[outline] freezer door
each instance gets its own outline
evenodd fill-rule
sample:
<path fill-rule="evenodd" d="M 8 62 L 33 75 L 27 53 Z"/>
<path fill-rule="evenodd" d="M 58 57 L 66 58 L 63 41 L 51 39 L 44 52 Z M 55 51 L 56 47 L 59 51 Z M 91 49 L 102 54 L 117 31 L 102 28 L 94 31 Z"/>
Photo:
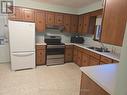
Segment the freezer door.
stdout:
<path fill-rule="evenodd" d="M 35 52 L 24 52 L 20 53 L 11 53 L 11 69 L 14 70 L 19 70 L 31 68 L 35 68 Z"/>
<path fill-rule="evenodd" d="M 35 49 L 35 23 L 22 22 L 14 21 L 9 21 L 9 34 L 10 44 L 10 48 L 11 52 L 14 52 L 25 51 L 23 52 L 28 51 L 34 51 Z"/>

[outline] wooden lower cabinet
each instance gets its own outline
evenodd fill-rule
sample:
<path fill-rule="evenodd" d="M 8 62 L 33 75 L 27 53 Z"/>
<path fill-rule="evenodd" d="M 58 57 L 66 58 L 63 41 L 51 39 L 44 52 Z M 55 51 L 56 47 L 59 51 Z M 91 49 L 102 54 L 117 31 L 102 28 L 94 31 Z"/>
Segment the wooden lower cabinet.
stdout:
<path fill-rule="evenodd" d="M 101 56 L 100 62 L 101 60 L 100 64 L 106 64 L 113 63 L 113 60 L 104 56 Z"/>
<path fill-rule="evenodd" d="M 77 56 L 77 65 L 82 66 L 82 52 L 79 50 L 78 49 Z"/>
<path fill-rule="evenodd" d="M 89 65 L 88 63 L 89 66 L 98 65 L 100 64 L 100 60 L 99 60 L 95 58 L 90 56 L 89 61 Z"/>
<path fill-rule="evenodd" d="M 83 73 L 82 72 L 81 82 L 80 91 L 80 95 L 111 95 L 108 93 L 103 89 L 99 86 L 86 75 Z"/>
<path fill-rule="evenodd" d="M 36 45 L 36 65 L 45 65 L 46 56 L 45 58 L 46 54 L 44 53 L 46 53 L 46 49 L 45 51 L 46 46 L 40 45 Z"/>
<path fill-rule="evenodd" d="M 113 60 L 113 63 L 119 63 L 119 61 Z"/>
<path fill-rule="evenodd" d="M 73 60 L 73 45 L 66 45 L 65 48 L 65 62 L 72 62 Z"/>
<path fill-rule="evenodd" d="M 73 60 L 77 65 L 77 56 L 78 50 L 76 46 L 74 46 L 74 51 L 73 56 Z"/>
<path fill-rule="evenodd" d="M 88 66 L 89 62 L 89 55 L 88 55 L 84 53 L 82 53 L 82 66 Z"/>

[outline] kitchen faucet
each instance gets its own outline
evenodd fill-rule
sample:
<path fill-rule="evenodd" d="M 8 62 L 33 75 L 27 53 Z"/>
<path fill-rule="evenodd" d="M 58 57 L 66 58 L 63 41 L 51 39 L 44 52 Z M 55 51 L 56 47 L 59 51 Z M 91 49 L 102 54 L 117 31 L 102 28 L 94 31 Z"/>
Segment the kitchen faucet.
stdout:
<path fill-rule="evenodd" d="M 104 46 L 105 45 L 101 42 L 100 41 L 101 45 L 101 48 L 103 52 L 108 51 L 108 48 Z"/>

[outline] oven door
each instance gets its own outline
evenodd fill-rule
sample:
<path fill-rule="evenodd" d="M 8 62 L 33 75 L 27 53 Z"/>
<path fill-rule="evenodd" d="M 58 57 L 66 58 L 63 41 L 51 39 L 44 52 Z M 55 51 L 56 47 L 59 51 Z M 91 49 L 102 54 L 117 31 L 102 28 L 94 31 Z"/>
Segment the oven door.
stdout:
<path fill-rule="evenodd" d="M 63 56 L 64 52 L 64 45 L 48 45 L 47 48 L 47 52 L 46 50 L 47 54 L 48 55 L 61 55 L 62 54 Z"/>
<path fill-rule="evenodd" d="M 47 56 L 47 64 L 48 66 L 53 65 L 57 65 L 65 63 L 64 62 L 64 46 L 56 45 L 48 45 L 47 48 L 47 52 L 46 50 Z"/>

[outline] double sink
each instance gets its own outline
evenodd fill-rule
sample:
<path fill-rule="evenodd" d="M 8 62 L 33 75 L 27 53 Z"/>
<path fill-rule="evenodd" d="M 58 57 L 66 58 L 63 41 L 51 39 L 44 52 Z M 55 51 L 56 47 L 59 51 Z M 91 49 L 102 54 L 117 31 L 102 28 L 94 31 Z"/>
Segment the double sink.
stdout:
<path fill-rule="evenodd" d="M 87 48 L 100 52 L 111 52 L 107 49 L 105 49 L 101 47 L 100 48 L 98 47 L 87 47 Z"/>

